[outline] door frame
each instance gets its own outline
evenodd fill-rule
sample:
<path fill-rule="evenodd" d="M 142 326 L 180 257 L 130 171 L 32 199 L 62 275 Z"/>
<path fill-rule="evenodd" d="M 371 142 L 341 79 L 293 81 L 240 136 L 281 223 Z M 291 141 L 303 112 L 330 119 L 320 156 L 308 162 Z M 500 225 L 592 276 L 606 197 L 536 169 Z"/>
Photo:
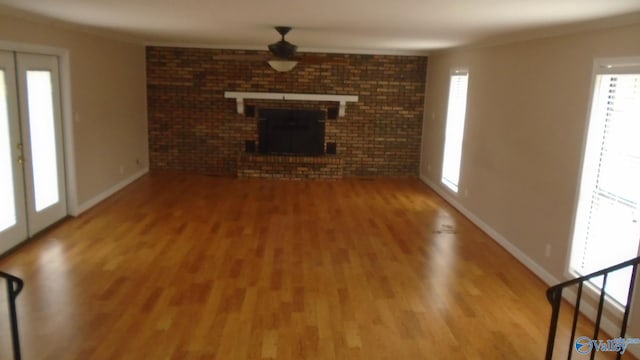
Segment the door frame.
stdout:
<path fill-rule="evenodd" d="M 21 128 L 18 81 L 18 72 L 14 52 L 4 51 L 0 50 L 0 65 L 4 78 L 4 84 L 0 83 L 0 87 L 4 85 L 6 89 L 5 95 L 6 99 L 1 99 L 6 101 L 7 119 L 9 162 L 9 172 L 12 174 L 11 179 L 13 183 L 14 217 L 14 223 L 0 230 L 0 236 L 5 236 L 0 243 L 0 253 L 3 253 L 19 244 L 29 237 L 29 225 L 27 211 L 28 204 L 26 198 L 25 168 L 24 164 L 20 164 L 18 159 L 24 158 L 23 147 L 24 149 Z M 22 147 L 16 146 L 21 143 Z"/>
<path fill-rule="evenodd" d="M 73 126 L 73 113 L 71 83 L 71 69 L 68 49 L 27 43 L 22 43 L 0 40 L 0 50 L 58 56 L 59 63 L 60 103 L 60 108 L 62 123 L 63 145 L 63 157 L 65 173 L 65 179 L 67 210 L 68 215 L 76 216 L 79 215 L 79 209 L 77 191 L 76 164 L 75 157 L 75 146 Z"/>

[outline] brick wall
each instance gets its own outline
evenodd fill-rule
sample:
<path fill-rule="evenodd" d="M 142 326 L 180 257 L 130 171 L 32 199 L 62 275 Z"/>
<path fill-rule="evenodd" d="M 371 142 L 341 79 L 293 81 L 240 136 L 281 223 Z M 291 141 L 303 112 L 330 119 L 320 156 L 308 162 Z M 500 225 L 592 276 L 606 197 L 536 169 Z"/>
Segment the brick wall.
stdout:
<path fill-rule="evenodd" d="M 427 57 L 336 54 L 312 54 L 327 60 L 317 63 L 299 63 L 295 69 L 286 73 L 278 73 L 262 61 L 213 59 L 220 55 L 245 55 L 266 54 L 266 52 L 162 47 L 148 47 L 146 51 L 149 130 L 150 164 L 152 169 L 179 169 L 219 175 L 236 175 L 239 155 L 244 149 L 244 140 L 257 140 L 257 119 L 237 114 L 235 99 L 224 99 L 224 91 L 280 92 L 355 95 L 359 95 L 359 103 L 347 103 L 346 116 L 326 122 L 325 142 L 337 142 L 337 154 L 343 161 L 343 176 L 416 176 L 418 172 Z M 245 100 L 245 104 L 262 107 L 327 109 L 338 105 L 330 102 L 304 102 Z"/>

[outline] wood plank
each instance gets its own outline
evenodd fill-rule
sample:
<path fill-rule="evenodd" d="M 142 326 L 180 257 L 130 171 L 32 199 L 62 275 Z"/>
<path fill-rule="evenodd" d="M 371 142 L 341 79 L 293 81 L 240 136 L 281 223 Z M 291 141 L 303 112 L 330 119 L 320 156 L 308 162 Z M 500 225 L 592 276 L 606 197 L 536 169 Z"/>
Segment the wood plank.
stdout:
<path fill-rule="evenodd" d="M 544 355 L 550 310 L 545 297 L 545 284 L 417 179 L 395 179 L 320 181 L 237 180 L 174 172 L 156 172 L 146 176 L 83 215 L 60 224 L 0 260 L 0 269 L 24 278 L 26 286 L 18 301 L 24 359 L 337 359 L 541 359 Z M 583 322 L 581 333 L 591 334 L 588 322 Z M 567 326 L 560 328 L 561 337 L 567 337 Z M 8 335 L 1 328 L 0 337 Z"/>

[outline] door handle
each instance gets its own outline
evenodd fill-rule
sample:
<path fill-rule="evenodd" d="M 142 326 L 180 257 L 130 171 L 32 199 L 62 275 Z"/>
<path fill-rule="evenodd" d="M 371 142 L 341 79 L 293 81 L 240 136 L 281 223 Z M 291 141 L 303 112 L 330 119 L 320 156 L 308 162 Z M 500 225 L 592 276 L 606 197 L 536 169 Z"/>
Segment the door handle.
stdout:
<path fill-rule="evenodd" d="M 23 156 L 19 156 L 17 160 L 19 164 L 24 164 L 25 160 Z"/>

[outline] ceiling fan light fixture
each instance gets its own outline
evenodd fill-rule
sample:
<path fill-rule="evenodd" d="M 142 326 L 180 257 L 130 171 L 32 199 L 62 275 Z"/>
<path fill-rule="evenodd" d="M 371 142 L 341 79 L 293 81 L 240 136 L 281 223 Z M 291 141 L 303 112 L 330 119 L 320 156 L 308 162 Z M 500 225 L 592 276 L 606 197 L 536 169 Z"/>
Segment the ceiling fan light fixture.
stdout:
<path fill-rule="evenodd" d="M 287 72 L 291 70 L 296 66 L 298 62 L 297 61 L 289 60 L 271 60 L 267 62 L 273 69 L 279 72 Z"/>

